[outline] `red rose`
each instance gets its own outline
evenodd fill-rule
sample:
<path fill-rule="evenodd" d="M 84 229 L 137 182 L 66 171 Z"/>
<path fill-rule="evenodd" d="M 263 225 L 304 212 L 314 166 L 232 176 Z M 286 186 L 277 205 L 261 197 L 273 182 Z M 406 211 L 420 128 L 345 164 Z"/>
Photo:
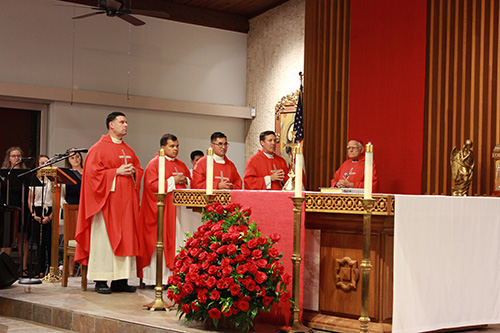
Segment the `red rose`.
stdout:
<path fill-rule="evenodd" d="M 195 258 L 198 256 L 201 251 L 201 249 L 197 248 L 192 248 L 189 252 L 190 255 Z"/>
<path fill-rule="evenodd" d="M 246 286 L 247 290 L 252 291 L 254 291 L 256 286 L 256 285 L 255 281 L 251 280 L 249 280 Z"/>
<path fill-rule="evenodd" d="M 213 275 L 217 273 L 218 269 L 218 267 L 217 267 L 213 265 L 209 267 L 208 272 L 211 275 Z"/>
<path fill-rule="evenodd" d="M 262 258 L 262 251 L 257 249 L 258 250 L 253 250 L 252 252 L 252 256 L 254 259 L 258 259 Z"/>
<path fill-rule="evenodd" d="M 258 269 L 256 265 L 252 263 L 247 263 L 247 268 L 248 272 L 250 272 L 252 274 L 256 274 L 258 271 Z"/>
<path fill-rule="evenodd" d="M 172 289 L 168 289 L 166 294 L 167 298 L 172 300 L 174 296 L 174 293 Z"/>
<path fill-rule="evenodd" d="M 210 266 L 210 262 L 208 261 L 204 261 L 202 264 L 202 268 L 203 270 L 207 270 Z"/>
<path fill-rule="evenodd" d="M 210 244 L 209 248 L 213 251 L 216 251 L 220 246 L 220 244 L 218 243 L 214 243 Z"/>
<path fill-rule="evenodd" d="M 221 261 L 221 266 L 224 266 L 222 267 L 230 265 L 234 262 L 233 261 L 231 258 L 223 258 Z"/>
<path fill-rule="evenodd" d="M 276 248 L 272 247 L 274 248 L 269 249 L 268 253 L 270 257 L 275 258 L 279 256 L 279 252 Z"/>
<path fill-rule="evenodd" d="M 194 289 L 192 284 L 190 283 L 185 283 L 183 286 L 182 291 L 187 295 L 192 293 Z"/>
<path fill-rule="evenodd" d="M 289 296 L 287 292 L 283 292 L 282 294 L 281 292 L 280 301 L 287 301 L 289 300 Z"/>
<path fill-rule="evenodd" d="M 247 268 L 246 265 L 239 265 L 236 269 L 236 273 L 242 275 L 246 273 L 247 272 Z"/>
<path fill-rule="evenodd" d="M 231 234 L 227 233 L 226 233 L 222 235 L 222 242 L 225 243 L 230 242 L 231 240 Z"/>
<path fill-rule="evenodd" d="M 197 297 L 199 301 L 199 303 L 203 304 L 206 303 L 207 299 L 207 297 L 206 293 L 203 293 L 199 292 L 197 296 Z"/>
<path fill-rule="evenodd" d="M 214 237 L 215 235 L 216 239 L 221 240 L 223 234 L 221 230 L 217 230 L 219 231 L 214 232 Z"/>
<path fill-rule="evenodd" d="M 187 304 L 183 304 L 182 306 L 182 310 L 185 314 L 189 314 L 190 310 L 190 306 Z"/>
<path fill-rule="evenodd" d="M 226 276 L 229 276 L 232 272 L 232 267 L 230 266 L 225 266 L 222 270 L 222 274 Z"/>
<path fill-rule="evenodd" d="M 232 311 L 231 308 L 229 308 L 222 312 L 226 318 L 227 317 L 228 317 L 232 315 Z"/>
<path fill-rule="evenodd" d="M 231 255 L 229 256 L 236 254 L 238 247 L 234 244 L 230 244 L 227 248 L 227 255 Z"/>
<path fill-rule="evenodd" d="M 207 257 L 207 261 L 212 262 L 216 261 L 217 257 L 217 254 L 215 253 L 209 253 Z"/>
<path fill-rule="evenodd" d="M 252 238 L 254 239 L 251 239 L 247 242 L 249 250 L 250 249 L 251 249 L 255 248 L 258 244 L 258 240 L 256 238 Z"/>
<path fill-rule="evenodd" d="M 270 237 L 271 241 L 275 243 L 278 242 L 279 242 L 280 238 L 281 240 L 281 235 L 276 233 L 274 233 L 270 235 Z"/>
<path fill-rule="evenodd" d="M 265 308 L 266 306 L 266 308 L 270 305 L 273 300 L 273 298 L 268 296 L 264 296 L 262 300 L 264 305 Z"/>
<path fill-rule="evenodd" d="M 210 299 L 216 301 L 214 300 L 219 300 L 220 298 L 220 293 L 216 290 L 212 290 L 212 292 L 210 294 Z"/>
<path fill-rule="evenodd" d="M 213 288 L 215 285 L 217 281 L 215 277 L 214 276 L 210 276 L 206 281 L 206 284 L 208 288 Z"/>
<path fill-rule="evenodd" d="M 246 260 L 246 256 L 242 254 L 240 254 L 238 255 L 234 258 L 234 261 L 237 263 L 242 263 Z"/>
<path fill-rule="evenodd" d="M 234 304 L 232 308 L 231 307 L 232 314 L 236 314 L 240 311 L 237 305 L 238 305 L 238 302 L 234 303 Z"/>
<path fill-rule="evenodd" d="M 241 210 L 241 211 L 244 217 L 245 216 L 250 216 L 251 214 L 251 208 L 247 207 L 249 208 L 245 208 Z"/>
<path fill-rule="evenodd" d="M 223 214 L 224 212 L 224 207 L 219 203 L 215 203 L 215 205 L 214 209 L 217 214 Z"/>
<path fill-rule="evenodd" d="M 261 284 L 267 279 L 267 275 L 263 272 L 260 272 L 260 271 L 256 273 L 255 277 L 255 281 L 260 284 Z"/>
<path fill-rule="evenodd" d="M 257 237 L 258 243 L 258 245 L 265 245 L 267 243 L 267 239 L 264 237 L 259 237 L 258 239 Z"/>
<path fill-rule="evenodd" d="M 194 303 L 196 302 L 192 302 L 191 305 L 191 309 L 195 312 L 199 310 L 199 306 Z"/>
<path fill-rule="evenodd" d="M 224 209 L 228 212 L 233 212 L 237 206 L 235 203 L 231 203 L 229 204 L 225 206 L 224 205 Z"/>
<path fill-rule="evenodd" d="M 218 280 L 216 284 L 217 288 L 223 290 L 221 289 L 226 289 L 227 287 L 226 288 L 224 280 Z"/>
<path fill-rule="evenodd" d="M 257 260 L 257 265 L 258 267 L 265 268 L 267 266 L 268 262 L 266 259 L 261 259 Z"/>
<path fill-rule="evenodd" d="M 214 308 L 209 310 L 209 314 L 210 318 L 215 319 L 220 319 L 221 315 L 221 313 L 218 309 Z"/>
<path fill-rule="evenodd" d="M 208 254 L 206 251 L 204 251 L 200 253 L 198 257 L 198 258 L 200 261 L 204 261 L 206 258 Z"/>
<path fill-rule="evenodd" d="M 247 301 L 243 301 L 243 300 L 238 302 L 238 305 L 241 310 L 245 312 L 249 309 L 249 303 Z"/>
<path fill-rule="evenodd" d="M 179 252 L 178 257 L 181 259 L 183 259 L 187 257 L 187 253 L 185 249 L 183 249 Z"/>
<path fill-rule="evenodd" d="M 282 279 L 283 277 L 283 282 L 288 285 L 289 284 L 292 282 L 292 276 L 290 274 L 286 273 L 284 273 Z"/>
<path fill-rule="evenodd" d="M 241 251 L 243 255 L 248 256 L 249 256 L 251 252 L 244 243 L 242 246 L 241 244 Z"/>
<path fill-rule="evenodd" d="M 208 205 L 206 206 L 207 212 L 213 212 L 214 210 L 213 204 Z"/>
<path fill-rule="evenodd" d="M 236 296 L 240 292 L 240 288 L 237 284 L 233 284 L 232 286 L 231 284 L 230 291 L 232 296 Z"/>

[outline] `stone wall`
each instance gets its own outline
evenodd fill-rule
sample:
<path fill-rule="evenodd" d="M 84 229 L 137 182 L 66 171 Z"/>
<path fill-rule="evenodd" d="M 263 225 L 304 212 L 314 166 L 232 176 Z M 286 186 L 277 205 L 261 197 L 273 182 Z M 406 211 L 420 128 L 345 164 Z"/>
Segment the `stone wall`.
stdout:
<path fill-rule="evenodd" d="M 298 73 L 303 72 L 304 60 L 304 52 L 305 0 L 292 0 L 280 6 L 264 13 L 250 20 L 250 30 L 248 34 L 247 75 L 247 105 L 256 109 L 256 118 L 246 121 L 245 160 L 253 155 L 260 147 L 258 136 L 263 130 L 275 130 L 275 105 L 280 101 L 282 97 L 295 91 L 300 88 L 300 79 Z"/>

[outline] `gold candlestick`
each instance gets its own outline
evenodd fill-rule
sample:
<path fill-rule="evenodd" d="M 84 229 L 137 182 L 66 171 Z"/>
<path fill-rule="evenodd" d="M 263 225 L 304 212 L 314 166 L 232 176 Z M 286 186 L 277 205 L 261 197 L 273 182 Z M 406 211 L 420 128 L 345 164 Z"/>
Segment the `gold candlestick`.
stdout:
<path fill-rule="evenodd" d="M 157 226 L 157 239 L 156 248 L 157 252 L 156 265 L 156 279 L 155 296 L 155 300 L 152 302 L 143 306 L 143 308 L 152 311 L 166 311 L 167 307 L 164 302 L 162 297 L 163 289 L 162 283 L 163 273 L 163 250 L 164 246 L 163 241 L 164 213 L 164 208 L 165 204 L 164 201 L 167 195 L 166 193 L 154 193 L 158 200 L 157 207 L 158 205 Z"/>
<path fill-rule="evenodd" d="M 375 203 L 375 199 L 363 199 L 363 207 L 365 211 L 363 217 L 363 258 L 361 263 L 362 275 L 362 290 L 361 311 L 361 315 L 359 319 L 360 325 L 360 332 L 369 332 L 369 324 L 370 320 L 369 315 L 369 288 L 371 265 L 370 255 L 371 225 L 371 220 L 372 210 Z"/>
<path fill-rule="evenodd" d="M 215 199 L 216 195 L 217 194 L 210 194 L 204 193 L 202 194 L 201 194 L 205 201 L 207 206 L 213 203 Z"/>
<path fill-rule="evenodd" d="M 300 312 L 299 302 L 300 298 L 300 264 L 302 259 L 301 256 L 301 219 L 302 205 L 305 199 L 304 197 L 290 197 L 294 205 L 293 213 L 294 211 L 294 237 L 292 261 L 293 267 L 293 283 L 292 296 L 293 304 L 292 311 L 291 328 L 281 328 L 279 332 L 313 332 L 312 329 L 299 322 Z"/>

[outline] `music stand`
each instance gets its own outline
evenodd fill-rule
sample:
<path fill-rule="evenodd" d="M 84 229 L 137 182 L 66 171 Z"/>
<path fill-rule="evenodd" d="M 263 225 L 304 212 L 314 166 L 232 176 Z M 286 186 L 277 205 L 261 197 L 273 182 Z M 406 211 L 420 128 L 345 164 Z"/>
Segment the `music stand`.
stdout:
<path fill-rule="evenodd" d="M 26 209 L 26 186 L 43 186 L 41 182 L 35 177 L 29 177 L 30 170 L 22 169 L 0 169 L 0 175 L 4 177 L 9 181 L 9 185 L 7 189 L 8 193 L 12 190 L 12 185 L 21 185 L 21 205 L 20 209 L 21 221 L 21 237 L 19 249 L 21 264 L 21 270 L 19 282 L 21 284 L 40 284 L 41 282 L 38 278 L 22 277 L 22 270 L 24 258 L 24 241 L 25 223 L 28 223 L 25 215 Z M 13 201 L 9 199 L 10 202 Z"/>
<path fill-rule="evenodd" d="M 61 280 L 60 272 L 58 266 L 58 251 L 59 243 L 58 239 L 59 233 L 60 206 L 61 186 L 63 184 L 77 184 L 79 180 L 78 176 L 69 168 L 49 167 L 45 166 L 37 171 L 38 178 L 39 177 L 45 176 L 53 182 L 54 186 L 53 208 L 52 231 L 51 262 L 49 274 L 44 277 L 42 281 L 51 282 L 60 282 Z"/>

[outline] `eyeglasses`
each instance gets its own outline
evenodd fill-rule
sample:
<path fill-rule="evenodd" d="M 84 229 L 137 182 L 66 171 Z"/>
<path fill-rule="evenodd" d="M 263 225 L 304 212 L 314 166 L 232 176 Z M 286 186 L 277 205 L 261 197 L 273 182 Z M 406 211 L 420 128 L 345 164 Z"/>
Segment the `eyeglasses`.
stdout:
<path fill-rule="evenodd" d="M 347 146 L 346 148 L 347 150 L 356 149 L 361 149 L 361 147 L 357 146 Z"/>
<path fill-rule="evenodd" d="M 225 143 L 219 143 L 215 144 L 217 143 L 211 143 L 214 145 L 220 147 L 220 148 L 225 147 L 227 148 L 229 145 L 229 143 L 227 142 Z"/>
<path fill-rule="evenodd" d="M 22 156 L 20 155 L 10 155 L 11 158 L 19 158 Z"/>

